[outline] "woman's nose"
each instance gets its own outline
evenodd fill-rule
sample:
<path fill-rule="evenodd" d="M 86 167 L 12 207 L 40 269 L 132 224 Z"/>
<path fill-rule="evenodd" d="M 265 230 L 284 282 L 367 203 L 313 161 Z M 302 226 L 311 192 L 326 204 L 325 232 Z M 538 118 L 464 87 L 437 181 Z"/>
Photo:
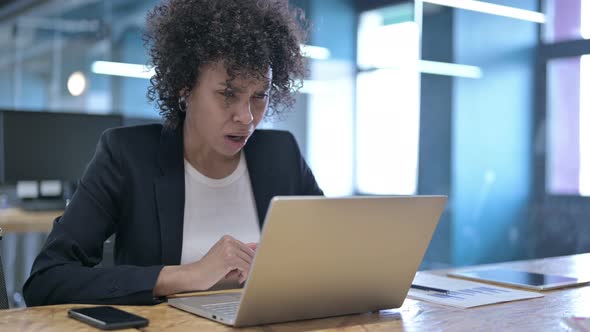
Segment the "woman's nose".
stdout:
<path fill-rule="evenodd" d="M 245 124 L 249 124 L 254 120 L 253 115 L 251 111 L 251 104 L 249 101 L 239 106 L 234 115 L 234 120 L 235 122 L 239 122 Z"/>

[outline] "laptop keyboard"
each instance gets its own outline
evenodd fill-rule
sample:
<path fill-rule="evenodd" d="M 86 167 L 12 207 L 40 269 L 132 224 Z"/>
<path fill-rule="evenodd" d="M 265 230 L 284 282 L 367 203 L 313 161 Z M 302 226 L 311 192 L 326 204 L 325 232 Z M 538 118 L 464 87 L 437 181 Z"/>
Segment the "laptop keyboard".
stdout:
<path fill-rule="evenodd" d="M 240 301 L 233 302 L 228 302 L 220 303 L 206 304 L 201 307 L 205 308 L 208 311 L 215 314 L 228 317 L 234 317 L 236 316 Z"/>

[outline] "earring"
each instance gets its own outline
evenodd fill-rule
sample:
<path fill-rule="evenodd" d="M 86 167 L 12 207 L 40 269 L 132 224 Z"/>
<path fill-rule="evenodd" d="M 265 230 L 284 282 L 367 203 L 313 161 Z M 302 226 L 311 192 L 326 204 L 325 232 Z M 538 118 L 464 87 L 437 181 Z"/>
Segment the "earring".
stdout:
<path fill-rule="evenodd" d="M 184 96 L 180 96 L 178 100 L 178 105 L 181 112 L 186 112 L 186 98 Z"/>

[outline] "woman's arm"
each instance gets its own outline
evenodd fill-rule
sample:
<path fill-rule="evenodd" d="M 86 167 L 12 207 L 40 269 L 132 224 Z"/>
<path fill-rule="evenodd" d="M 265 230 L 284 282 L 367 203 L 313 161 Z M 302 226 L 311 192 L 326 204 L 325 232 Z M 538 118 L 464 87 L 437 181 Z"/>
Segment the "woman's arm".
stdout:
<path fill-rule="evenodd" d="M 154 289 L 154 296 L 163 296 L 182 292 L 204 290 L 210 289 L 220 281 L 237 275 L 239 284 L 244 283 L 247 278 L 254 255 L 256 246 L 254 243 L 245 244 L 237 240 L 230 236 L 225 235 L 212 247 L 202 259 L 196 262 L 188 264 L 175 266 L 165 266 L 161 271 L 156 282 Z"/>
<path fill-rule="evenodd" d="M 76 192 L 62 217 L 55 220 L 52 230 L 42 250 L 33 264 L 31 275 L 23 287 L 23 291 L 26 302 L 29 306 L 65 303 L 100 303 L 141 304 L 158 303 L 153 297 L 153 289 L 162 266 L 119 266 L 107 268 L 96 267 L 102 259 L 103 242 L 116 231 L 121 213 L 123 198 L 125 194 L 125 178 L 120 164 L 121 160 L 117 154 L 117 148 L 121 143 L 117 138 L 115 131 L 109 130 L 102 135 L 93 158 L 80 181 Z"/>

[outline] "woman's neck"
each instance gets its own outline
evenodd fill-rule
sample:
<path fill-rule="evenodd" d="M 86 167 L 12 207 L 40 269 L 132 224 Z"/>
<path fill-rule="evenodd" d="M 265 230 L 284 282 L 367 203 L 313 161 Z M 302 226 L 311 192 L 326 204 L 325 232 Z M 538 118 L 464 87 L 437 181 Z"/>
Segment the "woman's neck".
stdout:
<path fill-rule="evenodd" d="M 183 151 L 184 157 L 190 164 L 194 168 L 204 175 L 210 178 L 217 179 L 225 178 L 234 172 L 238 166 L 241 153 L 237 153 L 235 156 L 227 157 L 219 154 L 203 142 L 198 135 L 191 135 L 189 131 L 185 130 L 183 134 Z"/>

